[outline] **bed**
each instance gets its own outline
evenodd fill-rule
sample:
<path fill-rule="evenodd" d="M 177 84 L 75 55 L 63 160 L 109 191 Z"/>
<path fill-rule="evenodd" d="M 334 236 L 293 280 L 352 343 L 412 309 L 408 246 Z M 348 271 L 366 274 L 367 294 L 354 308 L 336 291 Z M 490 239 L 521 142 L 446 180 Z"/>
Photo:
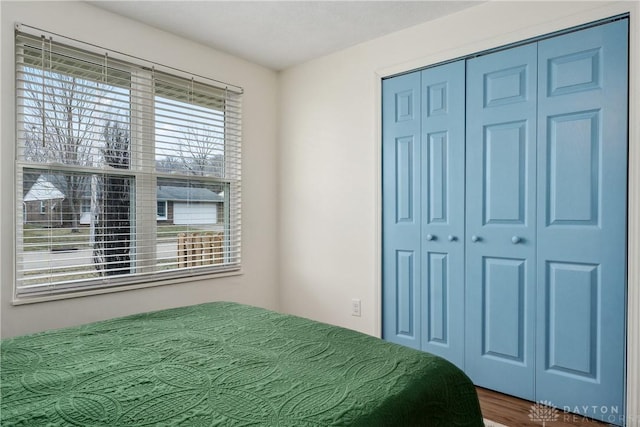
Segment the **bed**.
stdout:
<path fill-rule="evenodd" d="M 1 342 L 0 426 L 143 426 L 147 425 L 178 426 L 441 426 L 483 426 L 477 395 L 473 385 L 463 372 L 439 357 L 400 346 L 350 330 L 247 305 L 225 302 L 216 302 L 134 315 L 80 326 L 6 339 Z"/>

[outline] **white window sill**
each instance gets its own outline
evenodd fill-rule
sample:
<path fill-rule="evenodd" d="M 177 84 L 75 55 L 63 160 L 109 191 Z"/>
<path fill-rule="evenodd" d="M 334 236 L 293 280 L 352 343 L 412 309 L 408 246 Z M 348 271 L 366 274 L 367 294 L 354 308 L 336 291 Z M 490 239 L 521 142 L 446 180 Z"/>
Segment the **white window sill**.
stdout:
<path fill-rule="evenodd" d="M 128 285 L 123 285 L 89 289 L 85 291 L 82 290 L 45 295 L 40 294 L 32 296 L 14 296 L 11 304 L 15 306 L 74 298 L 96 295 L 139 289 L 142 289 L 166 285 L 181 284 L 198 281 L 213 280 L 221 278 L 242 275 L 243 271 L 240 268 L 236 270 L 178 278 L 164 279 L 153 281 L 144 282 Z"/>

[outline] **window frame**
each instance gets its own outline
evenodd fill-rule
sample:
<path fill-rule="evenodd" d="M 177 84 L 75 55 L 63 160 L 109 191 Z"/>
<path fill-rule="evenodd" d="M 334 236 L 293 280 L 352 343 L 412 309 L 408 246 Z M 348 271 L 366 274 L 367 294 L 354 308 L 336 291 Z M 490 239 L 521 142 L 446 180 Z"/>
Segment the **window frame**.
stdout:
<path fill-rule="evenodd" d="M 80 285 L 69 283 L 54 283 L 53 289 L 46 290 L 46 284 L 39 285 L 37 292 L 26 292 L 19 285 L 20 274 L 25 270 L 21 268 L 21 259 L 24 223 L 23 176 L 28 168 L 51 172 L 51 164 L 29 162 L 20 158 L 22 147 L 20 143 L 21 119 L 25 110 L 16 103 L 16 137 L 15 141 L 16 157 L 14 163 L 16 171 L 16 206 L 20 205 L 20 213 L 17 207 L 14 222 L 16 226 L 14 284 L 14 303 L 18 304 L 112 292 L 242 274 L 241 252 L 241 222 L 239 213 L 242 205 L 240 172 L 241 162 L 237 160 L 238 178 L 224 176 L 220 178 L 197 177 L 199 181 L 218 182 L 225 187 L 223 225 L 228 235 L 225 239 L 225 253 L 229 252 L 224 265 L 186 272 L 178 268 L 170 269 L 168 274 L 158 270 L 155 251 L 148 253 L 146 258 L 137 252 L 131 262 L 136 272 L 113 278 L 106 283 L 104 279 L 87 280 Z M 166 178 L 177 179 L 175 174 L 167 174 L 157 171 L 155 165 L 155 132 L 148 131 L 155 128 L 155 91 L 140 90 L 138 86 L 150 81 L 155 85 L 154 73 L 156 67 L 161 68 L 160 74 L 179 81 L 186 80 L 179 70 L 152 63 L 151 67 L 146 66 L 145 61 L 135 57 L 135 63 L 115 60 L 118 65 L 127 69 L 131 76 L 130 115 L 130 143 L 137 148 L 131 151 L 131 164 L 127 170 L 109 170 L 109 175 L 129 176 L 135 182 L 132 196 L 131 227 L 138 246 L 158 243 L 157 222 L 168 220 L 168 204 L 166 200 L 158 201 L 156 197 L 145 199 L 136 195 L 152 190 L 155 195 L 156 180 Z M 20 92 L 25 90 L 18 81 L 18 69 L 28 65 L 18 63 L 18 53 L 21 49 L 17 34 L 27 37 L 36 36 L 18 24 L 14 43 L 16 48 L 16 87 L 15 92 L 16 102 Z M 232 141 L 228 140 L 226 134 L 227 125 L 226 100 L 215 98 L 212 103 L 223 103 L 225 135 L 224 141 L 225 151 L 228 143 L 241 150 L 241 135 Z M 96 173 L 92 168 L 63 166 L 53 172 Z M 80 43 L 82 49 L 87 49 L 89 58 L 96 47 L 89 49 L 80 42 L 65 43 L 64 36 L 54 35 L 58 39 L 63 38 L 62 46 L 80 49 L 74 45 Z M 165 217 L 157 217 L 157 205 L 161 201 L 165 207 Z M 243 90 L 233 90 L 233 96 L 239 100 Z M 237 221 L 233 220 L 230 209 L 236 209 Z M 237 254 L 231 255 L 232 245 L 238 245 Z M 68 60 L 73 64 L 84 59 L 74 57 Z M 237 195 L 230 195 L 233 185 L 237 187 Z M 141 104 L 133 108 L 134 96 Z M 189 182 L 190 178 L 185 176 L 177 178 Z M 208 82 L 202 83 L 198 76 L 198 84 L 209 86 Z M 222 89 L 212 86 L 218 90 L 228 91 L 228 87 Z M 241 126 L 241 118 L 234 126 Z M 100 47 L 101 51 L 112 52 Z M 84 212 L 80 205 L 80 215 Z"/>

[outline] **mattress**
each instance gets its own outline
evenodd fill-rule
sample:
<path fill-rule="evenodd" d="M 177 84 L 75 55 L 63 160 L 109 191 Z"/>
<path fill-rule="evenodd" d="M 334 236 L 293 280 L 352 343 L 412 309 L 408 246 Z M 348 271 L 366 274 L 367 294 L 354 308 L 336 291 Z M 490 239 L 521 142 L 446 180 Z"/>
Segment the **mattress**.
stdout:
<path fill-rule="evenodd" d="M 6 339 L 1 342 L 0 426 L 146 426 L 349 426 L 483 426 L 475 388 L 466 375 L 452 364 L 437 356 L 396 345 L 358 332 L 260 308 L 228 302 L 216 302 L 134 315 L 80 326 Z"/>

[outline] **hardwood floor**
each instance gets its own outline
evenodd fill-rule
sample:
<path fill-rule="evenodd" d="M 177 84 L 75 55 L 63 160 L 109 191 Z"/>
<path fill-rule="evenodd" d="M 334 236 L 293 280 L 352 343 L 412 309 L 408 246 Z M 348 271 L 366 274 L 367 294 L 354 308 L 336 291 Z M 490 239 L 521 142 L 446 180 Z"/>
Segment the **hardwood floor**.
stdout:
<path fill-rule="evenodd" d="M 487 419 L 511 427 L 543 426 L 542 421 L 533 421 L 529 417 L 534 402 L 523 400 L 497 392 L 477 387 L 477 390 L 483 415 Z M 566 413 L 559 410 L 557 419 L 545 423 L 547 427 L 567 427 L 574 426 L 595 427 L 608 426 L 610 425 L 577 415 Z"/>

